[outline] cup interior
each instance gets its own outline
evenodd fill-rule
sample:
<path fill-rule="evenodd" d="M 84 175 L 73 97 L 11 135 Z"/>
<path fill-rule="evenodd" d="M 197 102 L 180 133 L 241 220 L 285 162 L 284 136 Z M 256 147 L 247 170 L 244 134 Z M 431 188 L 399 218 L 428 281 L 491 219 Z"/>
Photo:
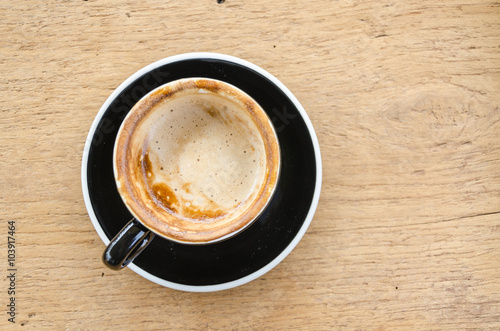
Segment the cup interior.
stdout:
<path fill-rule="evenodd" d="M 227 239 L 247 228 L 264 210 L 273 196 L 278 182 L 281 165 L 280 148 L 276 132 L 270 119 L 260 105 L 243 91 L 230 84 L 218 80 L 203 78 L 189 78 L 170 82 L 155 89 L 139 100 L 125 118 L 116 137 L 113 161 L 114 174 L 119 194 L 132 215 L 149 229 L 167 239 L 188 244 L 207 244 Z"/>

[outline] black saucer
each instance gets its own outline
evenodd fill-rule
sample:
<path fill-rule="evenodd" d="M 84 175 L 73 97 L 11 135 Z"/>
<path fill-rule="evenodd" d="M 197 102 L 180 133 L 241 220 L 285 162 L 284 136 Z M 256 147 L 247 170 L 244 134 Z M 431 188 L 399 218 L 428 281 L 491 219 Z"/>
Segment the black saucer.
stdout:
<path fill-rule="evenodd" d="M 299 103 L 272 80 L 263 73 L 226 58 L 213 55 L 188 57 L 173 61 L 158 62 L 144 69 L 120 86 L 104 105 L 89 135 L 81 171 L 85 172 L 84 193 L 88 190 L 87 207 L 98 232 L 105 235 L 104 242 L 109 242 L 132 217 L 119 196 L 115 185 L 112 166 L 113 145 L 119 127 L 126 114 L 139 99 L 154 88 L 177 79 L 191 77 L 205 77 L 217 79 L 233 84 L 247 93 L 260 104 L 272 120 L 278 135 L 282 156 L 282 170 L 277 190 L 270 204 L 262 215 L 246 230 L 232 238 L 219 243 L 200 246 L 191 246 L 171 242 L 157 236 L 147 248 L 134 260 L 132 269 L 143 276 L 168 287 L 191 290 L 195 287 L 218 289 L 217 285 L 230 284 L 221 288 L 229 288 L 246 282 L 268 271 L 282 260 L 300 240 L 310 222 L 316 208 L 321 180 L 321 165 L 317 163 L 319 159 L 319 150 L 313 129 Z"/>

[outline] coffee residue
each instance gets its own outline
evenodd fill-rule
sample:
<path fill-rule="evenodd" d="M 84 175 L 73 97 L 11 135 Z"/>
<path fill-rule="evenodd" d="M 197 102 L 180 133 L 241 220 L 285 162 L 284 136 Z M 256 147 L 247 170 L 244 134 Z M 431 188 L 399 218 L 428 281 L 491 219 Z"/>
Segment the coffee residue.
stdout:
<path fill-rule="evenodd" d="M 176 213 L 178 212 L 176 206 L 174 205 L 178 205 L 178 200 L 173 190 L 166 184 L 161 182 L 159 183 L 155 183 L 151 185 L 152 191 L 154 194 L 154 198 L 164 207 Z M 152 183 L 147 183 L 150 184 Z"/>
<path fill-rule="evenodd" d="M 175 192 L 177 188 L 172 189 L 169 185 L 163 182 L 155 182 L 155 178 L 153 166 L 148 153 L 144 153 L 139 159 L 139 162 L 146 184 L 150 196 L 154 201 L 162 206 L 167 210 L 187 218 L 200 221 L 219 218 L 227 214 L 228 213 L 222 211 L 212 200 L 208 209 L 201 209 L 194 206 L 190 202 L 180 198 Z M 190 183 L 186 183 L 181 186 L 183 190 L 188 193 L 190 192 Z"/>
<path fill-rule="evenodd" d="M 138 168 L 141 169 L 142 174 L 144 174 L 148 180 L 152 179 L 153 177 L 153 169 L 152 164 L 149 157 L 149 152 L 145 154 L 139 155 L 138 162 Z"/>
<path fill-rule="evenodd" d="M 183 216 L 193 219 L 203 220 L 210 219 L 215 219 L 223 216 L 227 214 L 219 209 L 210 210 L 210 209 L 206 210 L 202 210 L 197 208 L 189 207 L 185 207 L 182 212 Z"/>
<path fill-rule="evenodd" d="M 213 118 L 220 116 L 220 114 L 218 110 L 215 107 L 211 106 L 212 107 L 208 107 L 204 108 L 207 114 Z"/>
<path fill-rule="evenodd" d="M 186 183 L 182 185 L 182 188 L 185 192 L 190 193 L 190 191 L 191 183 Z"/>

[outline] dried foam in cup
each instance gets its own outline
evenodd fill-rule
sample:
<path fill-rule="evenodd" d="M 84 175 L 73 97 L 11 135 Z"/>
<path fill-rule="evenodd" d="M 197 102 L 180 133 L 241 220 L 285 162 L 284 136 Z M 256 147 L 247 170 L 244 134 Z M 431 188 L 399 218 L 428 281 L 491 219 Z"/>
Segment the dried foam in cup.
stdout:
<path fill-rule="evenodd" d="M 139 221 L 155 232 L 172 240 L 189 243 L 204 243 L 216 241 L 233 234 L 248 226 L 263 210 L 271 198 L 276 186 L 279 173 L 280 161 L 278 141 L 270 120 L 260 106 L 246 94 L 232 85 L 212 79 L 197 78 L 179 80 L 167 84 L 153 91 L 137 103 L 122 124 L 115 145 L 114 164 L 115 176 L 119 193 L 129 209 Z"/>

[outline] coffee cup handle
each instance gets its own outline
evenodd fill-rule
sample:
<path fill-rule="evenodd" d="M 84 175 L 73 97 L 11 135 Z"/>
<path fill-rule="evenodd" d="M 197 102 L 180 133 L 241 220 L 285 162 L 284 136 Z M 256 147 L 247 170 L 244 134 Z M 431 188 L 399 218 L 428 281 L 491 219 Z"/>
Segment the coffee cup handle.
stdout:
<path fill-rule="evenodd" d="M 104 252 L 102 259 L 105 265 L 114 270 L 119 270 L 127 266 L 131 262 L 145 249 L 155 236 L 154 233 L 146 228 L 135 219 L 132 219 L 110 242 Z"/>

